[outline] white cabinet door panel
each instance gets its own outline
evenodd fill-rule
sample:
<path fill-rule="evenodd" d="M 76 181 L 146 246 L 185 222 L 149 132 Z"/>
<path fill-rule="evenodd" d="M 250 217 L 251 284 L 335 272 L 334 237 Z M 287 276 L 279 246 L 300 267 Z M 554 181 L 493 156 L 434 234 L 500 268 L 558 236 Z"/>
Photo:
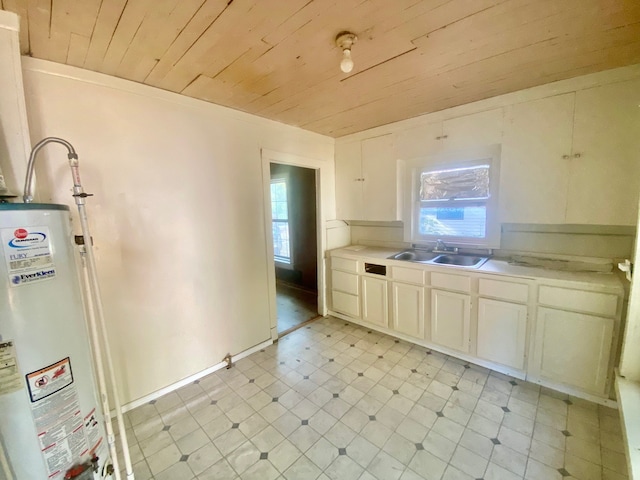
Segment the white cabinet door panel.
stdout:
<path fill-rule="evenodd" d="M 614 325 L 615 320 L 583 314 L 539 307 L 538 311 L 536 341 L 536 356 L 541 377 L 566 384 L 599 395 L 604 394 L 607 377 Z"/>
<path fill-rule="evenodd" d="M 502 108 L 485 111 L 443 121 L 443 150 L 464 150 L 498 144 L 502 144 L 503 122 L 504 113 Z"/>
<path fill-rule="evenodd" d="M 362 288 L 362 320 L 384 327 L 388 327 L 388 305 L 387 280 L 373 277 L 361 276 Z"/>
<path fill-rule="evenodd" d="M 390 134 L 362 140 L 362 168 L 363 210 L 363 214 L 360 219 L 368 221 L 389 221 L 400 220 L 398 216 L 397 181 L 397 164 L 393 149 L 393 135 Z"/>
<path fill-rule="evenodd" d="M 547 223 L 551 224 L 564 223 L 569 173 L 573 125 L 574 93 L 571 93 L 518 104 L 511 107 L 506 125 L 501 160 L 501 176 L 499 197 L 501 221 L 515 223 Z"/>
<path fill-rule="evenodd" d="M 363 199 L 362 195 L 363 189 L 361 159 L 361 141 L 335 145 L 335 162 L 336 214 L 339 219 L 349 220 L 360 219 L 363 206 Z"/>
<path fill-rule="evenodd" d="M 527 319 L 527 306 L 505 302 L 480 298 L 478 305 L 478 324 L 477 355 L 481 358 L 521 370 L 524 370 L 524 362 Z"/>
<path fill-rule="evenodd" d="M 424 287 L 392 282 L 393 322 L 393 329 L 397 331 L 420 339 L 424 339 L 424 327 L 425 323 L 424 308 Z"/>
<path fill-rule="evenodd" d="M 638 157 L 640 146 L 640 80 L 624 82 L 578 91 L 576 95 L 575 118 L 573 141 L 573 155 L 580 154 L 579 158 L 572 158 L 569 184 L 566 223 L 574 224 L 621 225 L 635 225 L 637 221 L 638 192 L 640 188 L 640 164 Z"/>
<path fill-rule="evenodd" d="M 436 123 L 432 123 L 420 125 L 409 129 L 403 129 L 396 134 L 396 151 L 398 158 L 408 160 L 427 157 L 438 153 L 442 147 L 442 121 Z"/>
<path fill-rule="evenodd" d="M 442 291 L 433 289 L 431 293 L 431 338 L 432 342 L 446 347 L 464 352 L 469 352 L 470 346 L 470 296 L 446 291 Z"/>

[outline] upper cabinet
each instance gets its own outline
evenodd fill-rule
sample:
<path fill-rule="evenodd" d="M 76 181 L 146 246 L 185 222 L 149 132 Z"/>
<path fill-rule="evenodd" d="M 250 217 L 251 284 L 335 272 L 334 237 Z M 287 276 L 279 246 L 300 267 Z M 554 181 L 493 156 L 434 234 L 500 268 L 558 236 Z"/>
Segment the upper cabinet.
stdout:
<path fill-rule="evenodd" d="M 451 151 L 466 150 L 498 144 L 502 143 L 503 129 L 503 120 L 504 114 L 502 108 L 499 108 L 446 120 L 443 122 L 442 151 Z"/>
<path fill-rule="evenodd" d="M 510 109 L 504 135 L 501 169 L 501 221 L 516 223 L 551 223 L 617 225 L 634 225 L 637 218 L 638 192 L 640 188 L 640 164 L 637 160 L 637 153 L 640 149 L 640 108 L 640 81 L 636 80 L 593 88 L 514 105 Z"/>
<path fill-rule="evenodd" d="M 637 221 L 638 192 L 640 188 L 640 161 L 638 157 L 640 150 L 640 79 L 580 91 L 576 92 L 573 141 L 568 188 L 568 198 L 565 224 L 592 224 L 635 225 Z"/>
<path fill-rule="evenodd" d="M 500 194 L 501 222 L 510 223 L 534 223 L 551 224 L 564 222 L 567 202 L 567 191 L 570 162 L 569 156 L 571 151 L 575 94 L 571 93 L 513 105 L 510 109 L 505 127 L 504 141 L 502 147 Z"/>
<path fill-rule="evenodd" d="M 336 168 L 336 191 L 337 217 L 344 220 L 389 221 L 399 220 L 400 215 L 398 198 L 397 177 L 397 163 L 394 151 L 393 134 L 388 134 L 359 141 L 343 144 L 337 144 L 335 156 Z"/>
<path fill-rule="evenodd" d="M 527 101 L 440 121 L 448 112 L 425 116 L 424 122 L 407 128 L 390 127 L 389 134 L 336 145 L 336 185 L 338 219 L 397 221 L 401 212 L 397 199 L 402 193 L 398 185 L 397 160 L 426 159 L 454 152 L 466 152 L 496 144 L 502 144 L 500 165 L 499 218 L 500 223 L 630 225 L 636 224 L 640 186 L 640 133 L 640 79 L 633 79 Z M 527 99 L 525 94 L 513 98 Z"/>
<path fill-rule="evenodd" d="M 458 117 L 438 122 L 424 124 L 397 132 L 395 149 L 398 158 L 405 160 L 426 157 L 450 151 L 467 150 L 477 147 L 500 144 L 502 140 L 504 114 L 502 107 L 477 113 Z"/>
<path fill-rule="evenodd" d="M 335 145 L 335 172 L 336 194 L 336 213 L 338 219 L 349 220 L 358 219 L 362 213 L 363 208 L 362 189 L 361 141 Z"/>

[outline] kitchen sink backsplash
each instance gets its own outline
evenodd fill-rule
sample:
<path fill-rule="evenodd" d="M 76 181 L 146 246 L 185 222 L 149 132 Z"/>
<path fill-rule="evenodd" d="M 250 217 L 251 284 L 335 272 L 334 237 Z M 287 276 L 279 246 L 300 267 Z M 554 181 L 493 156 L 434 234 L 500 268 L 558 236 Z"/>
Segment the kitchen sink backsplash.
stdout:
<path fill-rule="evenodd" d="M 586 257 L 616 261 L 619 259 L 630 258 L 636 231 L 635 227 L 629 226 L 565 225 L 522 224 L 502 224 L 501 248 L 493 251 L 495 256 L 508 257 L 515 255 L 530 254 L 543 257 Z M 349 221 L 351 244 L 385 247 L 402 249 L 412 246 L 403 237 L 403 222 L 371 222 Z"/>

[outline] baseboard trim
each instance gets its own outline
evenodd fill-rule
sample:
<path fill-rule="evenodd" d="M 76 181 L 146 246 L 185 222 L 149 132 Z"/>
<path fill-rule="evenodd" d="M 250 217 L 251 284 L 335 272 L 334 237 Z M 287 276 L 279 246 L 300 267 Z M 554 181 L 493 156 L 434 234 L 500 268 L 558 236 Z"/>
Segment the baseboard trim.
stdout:
<path fill-rule="evenodd" d="M 226 362 L 221 362 L 217 364 L 168 386 L 154 392 L 138 399 L 123 405 L 121 411 L 126 412 L 150 402 L 191 383 L 219 370 L 227 366 Z M 273 344 L 273 339 L 269 339 L 246 350 L 236 355 L 232 355 L 232 362 L 238 361 L 248 356 Z M 115 418 L 115 411 L 111 411 L 112 418 Z"/>

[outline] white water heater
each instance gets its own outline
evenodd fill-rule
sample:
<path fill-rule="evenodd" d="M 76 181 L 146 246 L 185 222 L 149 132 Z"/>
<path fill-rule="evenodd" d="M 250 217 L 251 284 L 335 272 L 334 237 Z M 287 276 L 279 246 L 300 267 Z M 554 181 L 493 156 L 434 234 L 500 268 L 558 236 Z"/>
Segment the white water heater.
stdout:
<path fill-rule="evenodd" d="M 0 479 L 17 480 L 61 480 L 65 478 L 103 478 L 108 450 L 94 375 L 70 220 L 69 207 L 61 205 L 25 203 L 0 203 Z M 97 473 L 88 470 L 95 465 Z"/>

